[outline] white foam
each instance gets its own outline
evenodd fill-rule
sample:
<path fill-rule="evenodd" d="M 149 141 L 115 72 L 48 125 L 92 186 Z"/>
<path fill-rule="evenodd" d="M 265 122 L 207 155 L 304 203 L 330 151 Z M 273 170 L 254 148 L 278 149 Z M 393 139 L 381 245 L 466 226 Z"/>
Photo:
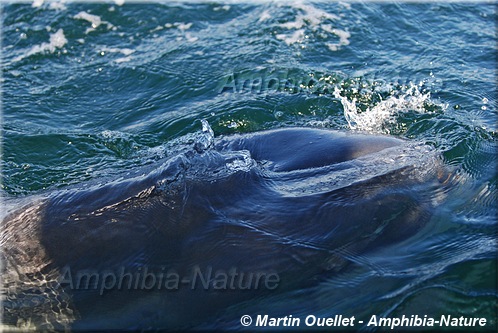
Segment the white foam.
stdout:
<path fill-rule="evenodd" d="M 200 38 L 192 36 L 192 33 L 186 31 L 188 30 L 192 27 L 193 23 L 176 22 L 174 23 L 168 23 L 164 24 L 164 27 L 169 29 L 170 28 L 177 28 L 182 34 L 182 36 L 177 36 L 176 39 L 177 41 L 181 41 L 184 39 L 191 43 L 195 42 Z M 158 30 L 159 27 L 154 30 L 154 31 Z"/>
<path fill-rule="evenodd" d="M 41 7 L 43 5 L 44 1 L 45 0 L 34 0 L 32 4 L 32 7 L 37 8 Z"/>
<path fill-rule="evenodd" d="M 307 22 L 312 26 L 316 27 L 326 20 L 339 20 L 339 17 L 333 14 L 331 14 L 323 10 L 317 8 L 311 5 L 302 3 L 298 3 L 293 6 L 298 9 L 304 12 L 300 16 L 299 14 L 297 18 Z"/>
<path fill-rule="evenodd" d="M 307 33 L 306 29 L 317 32 L 326 37 L 330 35 L 334 35 L 339 38 L 339 43 L 328 43 L 327 45 L 331 51 L 336 51 L 342 46 L 349 44 L 350 33 L 346 31 L 332 27 L 331 21 L 336 21 L 340 19 L 337 15 L 332 14 L 308 4 L 301 3 L 297 3 L 292 6 L 299 11 L 294 20 L 282 23 L 278 26 L 288 30 L 296 30 L 292 33 L 285 33 L 277 34 L 276 38 L 284 41 L 287 45 L 291 45 L 295 43 L 302 43 Z M 268 12 L 266 10 L 261 16 L 259 21 L 263 21 L 270 17 Z"/>
<path fill-rule="evenodd" d="M 277 39 L 282 40 L 288 45 L 292 45 L 293 44 L 301 41 L 304 39 L 305 35 L 304 29 L 300 29 L 289 35 L 290 34 L 277 34 L 276 37 Z"/>
<path fill-rule="evenodd" d="M 218 6 L 213 8 L 214 11 L 218 11 L 222 10 L 229 11 L 230 9 L 230 5 L 224 5 L 222 6 Z"/>
<path fill-rule="evenodd" d="M 64 3 L 65 1 L 63 0 L 61 1 L 51 1 L 49 7 L 49 9 L 56 10 L 65 10 L 67 9 Z"/>
<path fill-rule="evenodd" d="M 82 11 L 83 12 L 80 12 L 73 17 L 76 19 L 80 19 L 85 20 L 91 23 L 92 24 L 92 28 L 97 28 L 102 22 L 101 18 L 99 16 L 90 14 Z"/>
<path fill-rule="evenodd" d="M 130 55 L 135 52 L 135 50 L 127 48 L 109 48 L 105 47 L 101 49 L 103 50 L 101 51 L 105 52 L 116 53 L 121 53 L 126 56 Z"/>
<path fill-rule="evenodd" d="M 347 2 L 343 2 L 341 1 L 337 3 L 347 9 L 351 9 L 351 4 Z"/>
<path fill-rule="evenodd" d="M 197 41 L 198 39 L 198 37 L 194 37 L 189 33 L 187 32 L 185 35 L 185 37 L 187 41 L 192 43 Z"/>
<path fill-rule="evenodd" d="M 63 3 L 66 1 L 62 0 L 60 1 L 49 1 L 49 7 L 47 8 L 54 10 L 65 10 L 66 8 L 65 4 Z M 32 4 L 32 7 L 35 8 L 39 8 L 43 5 L 45 1 L 43 0 L 34 0 Z"/>
<path fill-rule="evenodd" d="M 183 23 L 177 22 L 174 24 L 179 30 L 184 31 L 190 29 L 190 28 L 192 25 L 192 23 Z"/>
<path fill-rule="evenodd" d="M 114 0 L 114 3 L 119 6 L 122 6 L 125 2 L 125 0 Z"/>
<path fill-rule="evenodd" d="M 58 48 L 63 48 L 68 41 L 64 35 L 63 29 L 59 29 L 58 31 L 50 35 L 50 39 L 48 43 L 41 43 L 43 44 L 33 46 L 27 53 L 16 58 L 12 61 L 16 62 L 34 54 L 41 53 L 48 51 L 53 54 Z"/>
<path fill-rule="evenodd" d="M 119 58 L 113 61 L 116 63 L 119 63 L 128 62 L 133 58 L 131 57 L 122 57 L 120 58 Z"/>
<path fill-rule="evenodd" d="M 81 11 L 72 18 L 77 19 L 79 19 L 87 21 L 91 23 L 91 28 L 87 28 L 85 32 L 87 34 L 93 31 L 98 28 L 101 24 L 106 24 L 108 29 L 114 28 L 112 24 L 106 21 L 104 21 L 97 15 L 90 14 L 86 12 L 82 11 Z"/>
<path fill-rule="evenodd" d="M 59 29 L 55 34 L 50 35 L 50 41 L 48 46 L 48 50 L 53 53 L 54 52 L 56 48 L 61 48 L 68 42 L 64 34 L 63 29 Z"/>
<path fill-rule="evenodd" d="M 101 49 L 101 52 L 118 53 L 120 53 L 124 55 L 126 57 L 122 57 L 114 60 L 115 63 L 119 63 L 128 62 L 133 58 L 129 55 L 134 54 L 135 50 L 127 48 L 109 48 L 105 47 Z"/>
<path fill-rule="evenodd" d="M 269 11 L 270 10 L 266 10 L 262 12 L 258 21 L 259 22 L 263 22 L 268 20 L 272 17 Z"/>
<path fill-rule="evenodd" d="M 350 44 L 349 38 L 351 37 L 350 33 L 344 30 L 333 28 L 329 25 L 323 25 L 322 28 L 326 31 L 339 37 L 339 43 L 329 43 L 327 44 L 329 48 L 331 51 L 335 51 L 339 50 L 341 46 L 348 45 Z"/>
<path fill-rule="evenodd" d="M 164 29 L 164 26 L 158 25 L 160 26 L 158 26 L 155 28 L 151 30 L 150 31 L 150 32 L 154 32 L 159 31 Z"/>
<path fill-rule="evenodd" d="M 287 29 L 299 29 L 303 27 L 305 25 L 304 20 L 302 16 L 298 16 L 295 21 L 292 21 L 281 24 L 280 26 Z"/>

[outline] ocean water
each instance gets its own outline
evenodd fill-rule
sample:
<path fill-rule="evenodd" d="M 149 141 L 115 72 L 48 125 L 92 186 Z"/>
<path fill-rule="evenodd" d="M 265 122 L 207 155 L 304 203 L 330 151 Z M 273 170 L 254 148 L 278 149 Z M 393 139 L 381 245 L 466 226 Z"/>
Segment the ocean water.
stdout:
<path fill-rule="evenodd" d="M 354 328 L 367 331 L 379 329 L 365 325 L 372 314 L 384 317 L 451 315 L 487 319 L 485 330 L 496 331 L 498 306 L 497 275 L 497 76 L 496 2 L 349 3 L 345 2 L 159 2 L 142 4 L 119 1 L 93 3 L 36 1 L 32 3 L 2 3 L 2 187 L 5 207 L 69 188 L 127 178 L 127 174 L 155 168 L 197 143 L 205 150 L 225 136 L 294 126 L 391 136 L 428 148 L 451 175 L 451 181 L 432 209 L 430 221 L 409 240 L 346 259 L 346 267 L 335 273 L 314 274 L 309 283 L 283 292 L 252 298 L 203 317 L 184 326 L 205 329 L 243 329 L 239 314 L 304 317 L 310 314 L 326 318 L 338 314 L 365 319 L 365 324 Z M 3 288 L 6 326 L 61 328 L 54 316 L 43 316 L 36 307 L 19 310 L 9 302 L 11 295 Z M 253 168 L 250 156 L 240 154 L 227 161 L 228 169 L 240 176 L 234 186 L 248 186 L 250 194 L 270 199 L 266 186 L 255 190 L 248 182 Z M 132 311 L 130 328 L 169 328 L 166 313 L 143 306 L 147 311 Z M 165 319 L 139 324 L 150 313 Z M 220 184 L 213 196 L 229 200 Z M 245 208 L 250 212 L 252 202 L 247 200 Z M 214 139 L 209 136 L 207 123 L 214 133 Z M 414 188 L 423 197 L 426 189 Z M 272 176 L 258 174 L 258 181 Z M 204 197 L 209 197 L 209 189 L 202 189 Z M 271 216 L 271 204 L 264 211 Z"/>

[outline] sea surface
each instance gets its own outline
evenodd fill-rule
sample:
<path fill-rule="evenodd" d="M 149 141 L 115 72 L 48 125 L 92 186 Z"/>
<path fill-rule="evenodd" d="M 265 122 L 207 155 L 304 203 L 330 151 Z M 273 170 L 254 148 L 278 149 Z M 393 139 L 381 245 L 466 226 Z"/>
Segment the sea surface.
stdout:
<path fill-rule="evenodd" d="M 297 126 L 386 135 L 430 146 L 453 175 L 453 185 L 436 207 L 428 224 L 410 242 L 367 254 L 336 274 L 331 274 L 310 286 L 254 300 L 245 305 L 248 314 L 265 313 L 275 317 L 290 315 L 303 318 L 310 314 L 325 317 L 341 314 L 369 320 L 371 314 L 386 317 L 447 315 L 486 318 L 488 331 L 497 329 L 497 142 L 497 14 L 495 2 L 267 2 L 158 2 L 143 4 L 122 1 L 89 3 L 41 0 L 31 3 L 1 2 L 2 175 L 1 190 L 5 203 L 105 179 L 110 179 L 159 162 L 197 141 L 204 119 L 213 128 L 215 143 L 221 136 Z M 203 329 L 242 329 L 239 319 L 229 309 L 195 325 Z M 376 328 L 364 326 L 359 328 L 368 332 Z"/>

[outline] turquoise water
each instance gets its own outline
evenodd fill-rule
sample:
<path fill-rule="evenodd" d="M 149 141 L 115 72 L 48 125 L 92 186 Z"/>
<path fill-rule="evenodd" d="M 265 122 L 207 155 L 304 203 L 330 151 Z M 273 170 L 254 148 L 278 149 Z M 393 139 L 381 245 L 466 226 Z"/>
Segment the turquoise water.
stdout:
<path fill-rule="evenodd" d="M 488 320 L 487 330 L 497 329 L 497 229 L 496 214 L 497 184 L 496 5 L 492 3 L 284 3 L 211 3 L 201 2 L 137 4 L 96 3 L 92 4 L 51 2 L 39 4 L 2 3 L 2 192 L 8 202 L 104 179 L 116 178 L 176 154 L 179 148 L 193 144 L 201 128 L 201 119 L 207 119 L 216 136 L 298 126 L 387 135 L 429 145 L 440 154 L 455 178 L 445 200 L 438 204 L 428 224 L 407 245 L 378 251 L 352 263 L 341 273 L 324 277 L 314 285 L 241 304 L 248 314 L 265 313 L 276 316 L 330 316 L 337 313 L 366 319 L 373 314 L 385 316 L 419 315 L 483 317 Z M 199 328 L 241 328 L 237 305 L 199 324 Z"/>

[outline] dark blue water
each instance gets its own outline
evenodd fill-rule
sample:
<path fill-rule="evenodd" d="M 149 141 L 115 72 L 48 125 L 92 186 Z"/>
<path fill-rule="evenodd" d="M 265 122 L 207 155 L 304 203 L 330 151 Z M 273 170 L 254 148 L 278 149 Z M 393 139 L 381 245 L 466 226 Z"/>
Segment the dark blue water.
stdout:
<path fill-rule="evenodd" d="M 410 189 L 417 196 L 433 203 L 430 220 L 409 240 L 343 259 L 348 263 L 332 274 L 313 272 L 310 281 L 283 291 L 220 304 L 231 304 L 192 323 L 192 327 L 241 329 L 240 314 L 305 317 L 310 314 L 324 317 L 341 314 L 367 320 L 373 315 L 396 317 L 413 315 L 438 317 L 444 315 L 487 318 L 485 329 L 497 329 L 497 212 L 496 5 L 492 3 L 268 3 L 209 3 L 201 2 L 138 4 L 49 2 L 40 4 L 2 3 L 2 192 L 6 207 L 17 207 L 20 202 L 69 188 L 81 189 L 150 172 L 203 139 L 200 119 L 206 119 L 215 133 L 214 143 L 222 136 L 296 126 L 388 135 L 428 149 L 452 176 L 441 196 L 426 187 Z M 212 192 L 201 186 L 191 216 L 194 221 L 208 221 L 212 218 L 198 213 L 208 208 L 205 198 L 218 195 L 228 205 L 230 189 L 242 188 L 270 205 L 261 210 L 271 217 L 273 200 L 292 209 L 292 203 L 275 199 L 274 187 L 256 186 L 273 177 L 256 170 L 243 151 L 193 165 L 185 177 L 202 183 L 217 179 L 229 179 Z M 17 310 L 7 303 L 8 325 L 56 327 L 59 320 L 70 326 L 77 314 L 60 310 L 61 316 L 44 315 L 45 308 L 32 306 Z M 151 316 L 167 317 L 153 301 L 130 311 L 130 321 L 160 327 L 165 320 L 147 321 Z M 234 228 L 244 228 L 244 221 L 255 220 L 253 202 L 248 198 L 238 219 L 233 217 Z M 280 179 L 280 189 L 302 191 L 305 177 Z M 17 230 L 21 238 L 31 239 L 37 235 Z M 353 167 L 352 180 L 362 175 Z M 112 201 L 110 195 L 101 197 L 103 203 Z M 4 298 L 15 297 L 4 289 Z M 374 329 L 361 324 L 356 329 Z M 193 305 L 196 297 L 186 298 Z M 308 191 L 323 191 L 318 186 Z"/>

